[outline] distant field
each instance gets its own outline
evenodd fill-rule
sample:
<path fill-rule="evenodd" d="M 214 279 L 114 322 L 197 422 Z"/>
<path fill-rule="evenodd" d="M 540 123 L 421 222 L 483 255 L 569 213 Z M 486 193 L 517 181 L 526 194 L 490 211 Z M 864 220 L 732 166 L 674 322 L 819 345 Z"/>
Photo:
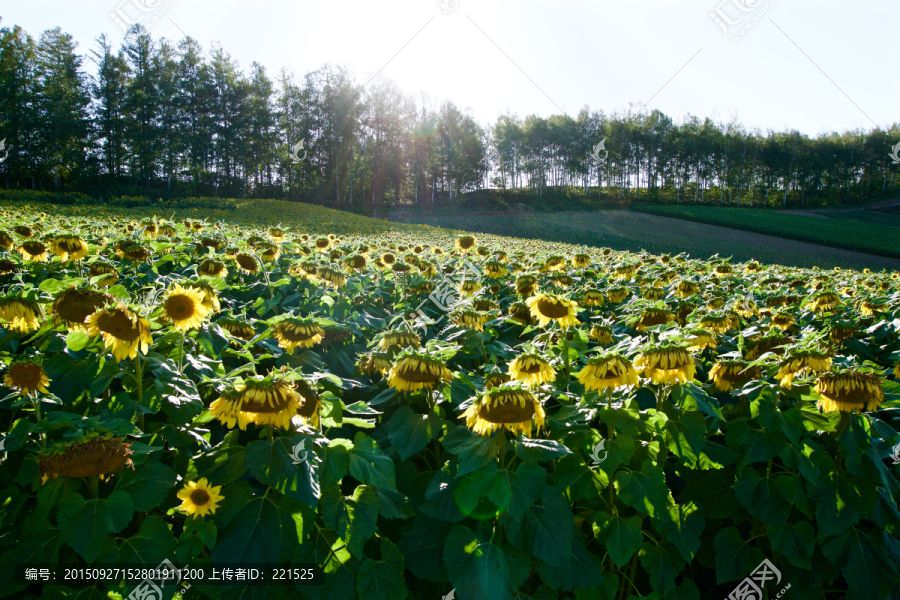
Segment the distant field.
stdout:
<path fill-rule="evenodd" d="M 397 220 L 468 231 L 575 244 L 624 250 L 675 254 L 687 251 L 692 257 L 705 258 L 717 254 L 723 257 L 731 256 L 736 260 L 755 259 L 762 262 L 806 267 L 817 266 L 824 268 L 839 266 L 844 268 L 899 269 L 900 260 L 870 255 L 726 228 L 638 212 L 619 210 L 588 212 L 566 212 L 520 216 L 515 215 L 427 216 L 408 216 Z M 824 222 L 828 219 L 799 216 L 806 223 L 813 219 Z"/>
<path fill-rule="evenodd" d="M 896 214 L 892 214 L 887 212 L 863 210 L 818 210 L 813 212 L 816 214 L 834 219 L 843 220 L 852 220 L 881 225 L 896 227 L 900 227 L 900 213 Z"/>
<path fill-rule="evenodd" d="M 726 208 L 699 206 L 642 206 L 632 210 L 645 213 L 715 225 L 859 252 L 900 259 L 900 236 L 894 226 L 849 219 L 814 217 L 760 209 Z"/>

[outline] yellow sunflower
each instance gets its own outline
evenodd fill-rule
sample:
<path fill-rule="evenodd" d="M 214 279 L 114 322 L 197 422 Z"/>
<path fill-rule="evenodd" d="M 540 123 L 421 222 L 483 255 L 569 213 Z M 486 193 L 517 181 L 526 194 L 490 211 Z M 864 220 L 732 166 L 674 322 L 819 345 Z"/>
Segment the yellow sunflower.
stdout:
<path fill-rule="evenodd" d="M 540 430 L 546 416 L 541 404 L 531 391 L 515 383 L 506 383 L 501 385 L 487 389 L 459 418 L 465 418 L 467 428 L 480 435 L 489 436 L 497 429 L 507 429 L 515 434 L 531 435 L 534 425 Z"/>
<path fill-rule="evenodd" d="M 539 325 L 543 327 L 547 326 L 551 321 L 555 321 L 562 327 L 576 326 L 579 322 L 576 315 L 578 304 L 574 301 L 557 296 L 540 293 L 527 299 L 526 304 L 529 308 L 533 317 L 538 320 Z"/>
<path fill-rule="evenodd" d="M 465 253 L 466 253 L 474 247 L 476 243 L 476 239 L 474 236 L 466 235 L 457 238 L 455 244 L 457 249 Z"/>
<path fill-rule="evenodd" d="M 25 259 L 37 262 L 47 262 L 49 255 L 47 246 L 41 242 L 37 241 L 27 241 L 20 245 L 17 250 Z"/>
<path fill-rule="evenodd" d="M 204 291 L 190 287 L 183 287 L 176 282 L 167 293 L 163 308 L 165 319 L 172 322 L 175 330 L 182 331 L 199 328 L 210 311 L 204 304 Z"/>
<path fill-rule="evenodd" d="M 384 333 L 379 342 L 379 347 L 386 351 L 390 350 L 393 347 L 405 348 L 410 347 L 416 348 L 420 347 L 420 338 L 416 333 L 402 330 L 397 330 Z"/>
<path fill-rule="evenodd" d="M 59 236 L 54 239 L 51 245 L 51 249 L 54 254 L 60 257 L 63 262 L 70 261 L 77 261 L 82 259 L 88 254 L 88 246 L 80 237 L 76 236 L 67 235 L 65 236 Z"/>
<path fill-rule="evenodd" d="M 669 310 L 653 308 L 643 311 L 639 317 L 634 323 L 634 328 L 638 331 L 643 332 L 650 327 L 667 324 L 675 320 L 675 315 Z"/>
<path fill-rule="evenodd" d="M 264 377 L 256 376 L 242 383 L 236 384 L 233 389 L 225 392 L 209 406 L 210 413 L 229 428 L 233 428 L 236 423 L 241 430 L 245 430 L 248 424 L 267 425 L 284 429 L 292 429 L 292 418 L 296 415 L 303 399 L 294 388 L 294 384 L 286 380 L 281 373 Z"/>
<path fill-rule="evenodd" d="M 79 290 L 72 287 L 58 294 L 51 309 L 55 322 L 64 324 L 72 331 L 85 329 L 85 319 L 114 299 L 110 295 L 92 290 Z"/>
<path fill-rule="evenodd" d="M 110 349 L 118 362 L 127 358 L 135 358 L 139 349 L 145 355 L 153 341 L 150 332 L 150 322 L 146 319 L 140 317 L 124 305 L 120 304 L 113 308 L 106 308 L 98 310 L 86 320 L 88 334 L 92 337 L 102 334 L 106 348 Z"/>
<path fill-rule="evenodd" d="M 713 382 L 716 388 L 722 392 L 729 392 L 736 387 L 760 376 L 760 369 L 756 367 L 749 369 L 747 367 L 748 363 L 741 360 L 720 360 L 714 364 L 709 373 L 709 377 Z"/>
<path fill-rule="evenodd" d="M 795 377 L 802 372 L 820 372 L 829 370 L 832 365 L 832 358 L 826 353 L 812 349 L 803 349 L 792 352 L 786 359 L 781 362 L 779 371 L 776 376 L 780 381 L 781 387 L 790 388 Z"/>
<path fill-rule="evenodd" d="M 881 382 L 879 378 L 873 374 L 847 370 L 824 373 L 818 377 L 815 390 L 822 398 L 818 401 L 817 406 L 827 412 L 839 411 L 844 412 L 871 410 L 878 408 L 885 400 Z"/>
<path fill-rule="evenodd" d="M 527 380 L 531 385 L 538 386 L 546 382 L 551 382 L 555 380 L 556 376 L 556 370 L 544 359 L 535 353 L 527 352 L 520 355 L 508 363 L 508 371 L 514 380 Z"/>
<path fill-rule="evenodd" d="M 576 374 L 576 378 L 584 385 L 586 390 L 602 390 L 608 388 L 615 388 L 638 384 L 638 373 L 630 361 L 617 353 L 606 353 L 592 357 L 588 360 L 587 365 Z"/>
<path fill-rule="evenodd" d="M 225 498 L 220 493 L 222 486 L 210 486 L 206 478 L 201 478 L 198 482 L 190 481 L 176 494 L 182 503 L 179 509 L 195 517 L 204 517 L 208 514 L 214 514 L 219 502 Z"/>
<path fill-rule="evenodd" d="M 224 263 L 210 259 L 206 259 L 198 268 L 198 273 L 201 275 L 205 275 L 213 277 L 226 277 L 228 274 L 228 269 Z"/>
<path fill-rule="evenodd" d="M 277 339 L 280 347 L 285 349 L 288 354 L 293 354 L 294 349 L 298 347 L 305 348 L 310 348 L 323 340 L 326 331 L 311 318 L 304 319 L 291 317 L 278 323 L 272 328 L 272 336 Z"/>
<path fill-rule="evenodd" d="M 614 340 L 611 327 L 602 325 L 596 325 L 591 328 L 589 335 L 589 338 L 601 345 L 607 345 L 612 344 Z"/>
<path fill-rule="evenodd" d="M 440 381 L 449 381 L 453 374 L 440 360 L 424 351 L 408 350 L 401 354 L 398 360 L 393 365 L 388 374 L 388 386 L 403 392 L 410 392 L 422 389 L 430 389 Z"/>
<path fill-rule="evenodd" d="M 19 391 L 26 396 L 36 396 L 37 392 L 50 393 L 46 386 L 50 383 L 50 381 L 43 369 L 41 363 L 36 360 L 23 359 L 12 363 L 8 368 L 3 380 L 6 386 Z"/>
<path fill-rule="evenodd" d="M 647 346 L 639 353 L 634 362 L 634 366 L 638 368 L 641 376 L 656 384 L 681 383 L 686 383 L 694 379 L 696 372 L 694 360 L 687 350 L 687 344 L 660 343 Z"/>
<path fill-rule="evenodd" d="M 0 299 L 0 318 L 10 323 L 7 328 L 13 331 L 21 333 L 27 333 L 40 327 L 40 322 L 43 316 L 40 305 L 34 301 L 10 295 Z"/>

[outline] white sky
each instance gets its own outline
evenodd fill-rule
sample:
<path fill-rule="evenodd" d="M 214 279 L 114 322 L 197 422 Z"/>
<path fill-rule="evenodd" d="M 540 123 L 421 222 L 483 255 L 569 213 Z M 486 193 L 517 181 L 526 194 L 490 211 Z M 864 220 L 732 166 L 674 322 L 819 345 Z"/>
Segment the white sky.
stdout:
<path fill-rule="evenodd" d="M 443 0 L 456 8 L 443 13 L 439 0 L 249 0 L 126 0 L 121 9 L 133 18 L 171 7 L 150 29 L 154 37 L 182 38 L 181 29 L 207 47 L 219 42 L 246 70 L 254 59 L 264 65 L 273 80 L 283 65 L 300 76 L 327 63 L 347 66 L 362 84 L 383 67 L 380 77 L 390 77 L 408 94 L 427 93 L 436 103 L 448 98 L 486 124 L 505 112 L 546 116 L 564 111 L 574 117 L 583 105 L 608 111 L 627 109 L 629 103 L 647 102 L 679 121 L 688 113 L 728 121 L 733 115 L 746 126 L 780 130 L 792 127 L 810 135 L 856 128 L 886 127 L 900 119 L 897 100 L 900 95 L 900 3 L 895 0 L 725 0 L 720 10 L 732 20 L 748 14 L 725 35 L 710 17 L 723 0 Z M 0 0 L 1 26 L 22 25 L 33 37 L 56 25 L 74 36 L 82 53 L 95 46 L 94 39 L 104 32 L 118 42 L 124 34 L 109 16 L 124 0 Z M 768 4 L 767 12 L 735 43 L 730 37 Z M 131 2 L 159 5 L 153 12 L 141 13 Z M 735 3 L 756 7 L 744 14 Z"/>

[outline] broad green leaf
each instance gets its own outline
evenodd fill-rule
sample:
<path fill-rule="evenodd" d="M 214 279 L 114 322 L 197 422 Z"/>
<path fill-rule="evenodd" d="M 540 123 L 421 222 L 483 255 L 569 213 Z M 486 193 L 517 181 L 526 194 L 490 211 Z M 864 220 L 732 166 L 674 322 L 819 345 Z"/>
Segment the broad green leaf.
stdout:
<path fill-rule="evenodd" d="M 394 462 L 382 452 L 375 440 L 358 431 L 354 438 L 353 447 L 350 451 L 350 463 L 349 467 L 351 475 L 357 480 L 374 487 L 381 487 L 396 491 Z"/>
<path fill-rule="evenodd" d="M 853 526 L 822 545 L 822 552 L 832 564 L 840 568 L 851 592 L 858 598 L 887 598 L 893 588 L 900 580 L 898 573 L 898 566 L 887 557 L 888 553 L 883 540 L 879 532 L 866 533 Z"/>
<path fill-rule="evenodd" d="M 206 477 L 212 486 L 225 485 L 237 480 L 248 471 L 244 460 L 246 448 L 238 442 L 239 430 L 235 429 L 228 432 L 220 443 L 194 461 L 197 477 Z"/>
<path fill-rule="evenodd" d="M 269 497 L 257 496 L 245 502 L 224 528 L 220 528 L 217 541 L 212 551 L 211 555 L 214 562 L 231 563 L 278 562 L 282 534 L 278 508 Z M 223 491 L 223 496 L 227 496 Z"/>
<path fill-rule="evenodd" d="M 394 414 L 388 423 L 389 435 L 392 447 L 399 453 L 401 460 L 405 460 L 416 454 L 424 448 L 427 443 L 441 434 L 442 423 L 439 417 L 434 413 L 422 414 L 415 413 L 408 405 L 402 405 Z"/>
<path fill-rule="evenodd" d="M 67 334 L 66 339 L 66 345 L 68 349 L 74 352 L 82 350 L 89 343 L 91 338 L 82 330 L 76 330 Z"/>
<path fill-rule="evenodd" d="M 363 546 L 367 540 L 371 538 L 377 530 L 376 522 L 379 510 L 378 500 L 374 491 L 366 485 L 359 485 L 351 497 L 343 497 L 339 489 L 335 487 L 325 490 L 321 499 L 320 510 L 324 523 L 344 540 L 351 554 L 357 557 L 362 557 Z"/>
<path fill-rule="evenodd" d="M 695 411 L 683 413 L 680 420 L 670 419 L 666 422 L 664 430 L 666 444 L 670 451 L 687 465 L 692 466 L 696 465 L 700 452 L 704 449 L 706 429 L 706 423 L 702 414 Z"/>
<path fill-rule="evenodd" d="M 619 498 L 634 509 L 654 517 L 664 511 L 668 498 L 668 490 L 662 469 L 648 459 L 643 462 L 641 471 L 620 471 L 616 473 L 614 482 Z"/>
<path fill-rule="evenodd" d="M 367 558 L 361 563 L 357 577 L 357 590 L 360 600 L 403 600 L 407 598 L 408 591 L 404 577 L 404 559 L 399 549 L 384 537 L 380 542 L 381 550 L 381 559 L 377 561 Z"/>
<path fill-rule="evenodd" d="M 566 446 L 559 442 L 551 440 L 535 439 L 530 439 L 523 436 L 518 438 L 514 441 L 515 455 L 524 461 L 531 462 L 539 462 L 548 461 L 568 455 L 573 453 Z"/>
<path fill-rule="evenodd" d="M 460 598 L 468 600 L 513 600 L 509 569 L 505 556 L 501 549 L 493 543 L 481 540 L 467 527 L 458 525 L 452 528 L 445 539 L 443 555 L 449 578 Z"/>
<path fill-rule="evenodd" d="M 639 552 L 639 557 L 642 567 L 648 572 L 653 590 L 661 594 L 665 594 L 675 589 L 675 580 L 686 564 L 676 549 L 672 545 L 665 543 L 657 544 L 648 541 L 644 543 Z"/>
<path fill-rule="evenodd" d="M 412 527 L 401 535 L 398 545 L 405 555 L 415 559 L 407 562 L 407 569 L 418 578 L 436 582 L 446 580 L 446 571 L 444 567 L 442 558 L 445 539 L 452 526 L 446 523 L 432 518 L 424 514 L 417 514 L 413 520 Z"/>
<path fill-rule="evenodd" d="M 664 538 L 676 547 L 685 561 L 691 562 L 701 546 L 700 538 L 706 523 L 703 517 L 704 511 L 693 502 L 688 502 L 677 506 L 669 506 L 666 511 L 653 521 L 654 525 Z"/>
<path fill-rule="evenodd" d="M 605 512 L 599 511 L 594 514 L 593 521 L 593 528 L 596 539 L 606 550 L 618 568 L 622 568 L 641 547 L 643 540 L 643 535 L 641 529 L 642 520 L 640 516 L 633 516 L 626 519 L 618 515 L 611 516 Z"/>
<path fill-rule="evenodd" d="M 442 443 L 448 452 L 457 456 L 459 460 L 459 465 L 457 471 L 457 476 L 462 476 L 482 468 L 493 461 L 501 448 L 506 444 L 504 431 L 496 432 L 490 437 L 483 436 L 473 433 L 466 428 L 458 425 L 443 437 Z"/>
<path fill-rule="evenodd" d="M 863 518 L 870 516 L 876 501 L 875 485 L 868 481 L 856 479 L 850 481 L 838 473 L 832 472 L 821 479 L 818 485 L 811 489 L 809 495 L 816 508 L 816 518 L 820 538 L 843 533 L 855 525 Z"/>
<path fill-rule="evenodd" d="M 539 559 L 536 562 L 537 572 L 541 580 L 549 586 L 562 591 L 571 591 L 578 588 L 598 586 L 604 583 L 601 558 L 585 549 L 584 544 L 578 535 L 572 539 L 572 549 L 571 554 L 561 566 L 553 566 Z"/>
<path fill-rule="evenodd" d="M 816 542 L 815 537 L 815 532 L 811 524 L 805 521 L 800 521 L 796 523 L 787 523 L 782 527 L 768 529 L 767 534 L 772 545 L 773 551 L 783 556 L 792 564 L 802 569 L 812 570 L 812 557 Z"/>
<path fill-rule="evenodd" d="M 108 536 L 122 530 L 130 521 L 134 512 L 134 508 L 131 498 L 123 491 L 114 491 L 108 498 L 87 500 L 75 491 L 59 506 L 59 523 L 63 540 L 78 552 L 88 564 L 92 563 L 99 553 Z"/>
<path fill-rule="evenodd" d="M 133 536 L 122 540 L 118 552 L 117 562 L 124 564 L 142 565 L 148 568 L 154 568 L 166 558 L 171 559 L 176 545 L 174 535 L 165 521 L 159 515 L 147 515 L 141 525 L 140 531 Z"/>
<path fill-rule="evenodd" d="M 730 525 L 720 530 L 714 539 L 716 574 L 717 584 L 740 580 L 749 575 L 765 557 L 760 550 L 744 541 L 736 527 Z"/>
<path fill-rule="evenodd" d="M 293 446 L 306 440 L 306 436 L 299 434 L 289 437 L 280 437 L 270 441 L 255 441 L 247 445 L 244 457 L 246 467 L 255 478 L 282 493 L 313 507 L 317 506 L 320 493 L 317 470 L 314 466 L 314 453 L 309 451 L 305 460 L 296 465 L 293 456 Z"/>
<path fill-rule="evenodd" d="M 778 527 L 784 524 L 790 514 L 792 506 L 797 495 L 800 482 L 799 476 L 789 475 L 779 475 L 773 478 L 766 476 L 761 476 L 752 469 L 745 469 L 741 473 L 734 485 L 735 497 L 745 509 L 764 523 L 772 527 Z"/>
<path fill-rule="evenodd" d="M 531 554 L 552 566 L 562 566 L 571 554 L 574 519 L 571 507 L 563 495 L 557 489 L 545 487 L 541 497 L 541 503 L 527 507 L 521 521 L 512 521 L 507 527 L 510 541 L 529 550 Z"/>
<path fill-rule="evenodd" d="M 122 476 L 117 478 L 116 489 L 129 495 L 136 511 L 146 512 L 158 506 L 166 497 L 171 489 L 175 486 L 177 474 L 169 467 L 159 461 L 150 461 L 132 470 L 126 470 Z"/>

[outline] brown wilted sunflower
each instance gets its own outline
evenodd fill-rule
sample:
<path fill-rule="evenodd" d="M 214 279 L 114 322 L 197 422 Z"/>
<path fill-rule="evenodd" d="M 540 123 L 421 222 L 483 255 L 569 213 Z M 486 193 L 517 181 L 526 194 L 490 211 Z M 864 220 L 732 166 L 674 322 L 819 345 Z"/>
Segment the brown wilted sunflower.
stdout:
<path fill-rule="evenodd" d="M 43 484 L 48 478 L 60 476 L 72 478 L 100 476 L 122 470 L 125 466 L 132 467 L 130 444 L 124 443 L 122 438 L 108 434 L 101 436 L 92 437 L 84 441 L 58 443 L 45 450 L 39 451 L 38 462 Z"/>
<path fill-rule="evenodd" d="M 51 311 L 55 322 L 65 324 L 70 331 L 86 329 L 85 320 L 113 299 L 111 295 L 88 289 L 79 290 L 71 287 L 57 295 L 52 306 Z"/>
<path fill-rule="evenodd" d="M 8 368 L 3 378 L 4 384 L 9 387 L 18 391 L 25 396 L 36 396 L 38 392 L 50 393 L 46 386 L 49 385 L 50 381 L 43 369 L 40 359 L 30 358 L 15 360 Z"/>

